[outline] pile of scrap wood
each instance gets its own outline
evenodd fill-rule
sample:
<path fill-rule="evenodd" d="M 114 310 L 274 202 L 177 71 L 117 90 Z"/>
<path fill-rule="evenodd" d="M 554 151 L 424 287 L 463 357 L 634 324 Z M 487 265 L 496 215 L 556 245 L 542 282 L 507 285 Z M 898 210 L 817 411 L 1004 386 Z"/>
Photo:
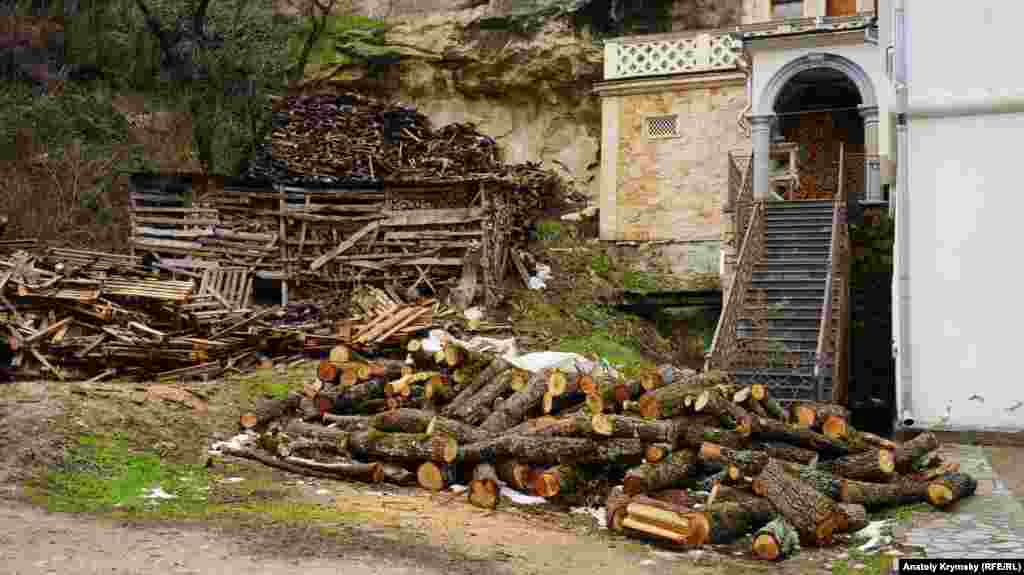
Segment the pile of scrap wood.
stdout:
<path fill-rule="evenodd" d="M 578 361 L 574 369 L 521 370 L 508 359 L 472 351 L 450 341 L 432 353 L 424 340 L 410 340 L 406 359 L 354 359 L 349 349 L 340 345 L 322 362 L 318 381 L 284 399 L 266 401 L 239 418 L 244 431 L 236 444 L 219 446 L 220 453 L 253 459 L 282 469 L 327 478 L 415 484 L 432 491 L 467 484 L 469 502 L 485 508 L 497 507 L 504 486 L 558 502 L 604 502 L 610 530 L 671 545 L 725 544 L 752 533 L 752 555 L 767 560 L 783 558 L 804 546 L 828 546 L 837 535 L 866 527 L 868 510 L 925 501 L 941 509 L 974 492 L 976 481 L 939 456 L 937 438 L 928 432 L 901 444 L 852 428 L 847 409 L 829 403 L 793 403 L 784 408 L 762 385 L 738 386 L 722 372 L 699 373 L 664 365 L 630 380 L 592 361 Z"/>
<path fill-rule="evenodd" d="M 269 138 L 257 148 L 248 170 L 248 176 L 297 185 L 361 181 L 446 179 L 484 176 L 515 180 L 527 186 L 538 180 L 550 181 L 555 175 L 530 164 L 506 165 L 502 162 L 496 140 L 477 131 L 473 124 L 451 124 L 438 129 L 432 128 L 428 119 L 414 108 L 375 100 L 355 93 L 290 96 L 277 103 L 272 119 L 272 128 Z"/>
<path fill-rule="evenodd" d="M 342 343 L 364 351 L 401 343 L 407 337 L 434 327 L 437 320 L 455 313 L 433 300 L 408 303 L 371 287 L 360 291 L 351 314 L 325 313 L 326 307 L 312 302 L 263 308 L 252 305 L 249 297 L 237 297 L 241 287 L 252 283 L 243 276 L 222 276 L 209 269 L 198 279 L 173 280 L 133 256 L 52 248 L 35 254 L 20 250 L 0 259 L 0 300 L 3 337 L 13 355 L 11 366 L 23 375 L 48 373 L 62 380 L 71 376 L 96 380 L 117 375 L 166 378 L 212 378 L 226 372 L 320 356 Z M 364 309 L 366 297 L 377 305 Z"/>

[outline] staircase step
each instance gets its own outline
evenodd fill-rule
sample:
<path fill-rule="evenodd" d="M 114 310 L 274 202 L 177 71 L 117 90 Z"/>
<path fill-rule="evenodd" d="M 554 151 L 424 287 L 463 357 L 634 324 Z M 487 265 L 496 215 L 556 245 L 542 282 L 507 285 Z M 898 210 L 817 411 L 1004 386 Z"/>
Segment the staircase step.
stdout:
<path fill-rule="evenodd" d="M 770 260 L 779 258 L 798 259 L 823 259 L 827 261 L 830 254 L 828 247 L 808 246 L 766 246 L 765 251 L 765 260 Z"/>
<path fill-rule="evenodd" d="M 754 351 L 762 351 L 786 353 L 787 352 L 803 352 L 814 353 L 817 347 L 817 338 L 808 338 L 804 339 L 788 338 L 750 337 L 739 338 L 748 344 L 749 348 Z"/>
<path fill-rule="evenodd" d="M 807 213 L 802 212 L 774 211 L 768 211 L 765 215 L 765 221 L 770 225 L 790 223 L 819 224 L 831 226 L 833 215 L 830 211 L 826 215 L 825 211 L 820 213 L 815 212 Z"/>
<path fill-rule="evenodd" d="M 777 241 L 786 239 L 790 239 L 798 241 L 805 241 L 812 240 L 829 242 L 831 239 L 831 230 L 827 228 L 823 229 L 817 226 L 812 227 L 797 228 L 785 227 L 779 228 L 769 227 L 765 229 L 765 239 L 771 241 Z"/>
<path fill-rule="evenodd" d="M 772 340 L 801 341 L 807 342 L 810 341 L 817 342 L 819 329 L 815 326 L 811 327 L 769 328 L 759 333 L 758 330 L 754 330 L 750 324 L 737 324 L 737 336 L 743 338 L 761 337 Z"/>
<path fill-rule="evenodd" d="M 743 369 L 734 369 L 729 372 L 736 377 L 753 377 L 759 375 L 763 375 L 773 377 L 796 377 L 814 379 L 813 369 L 813 365 L 808 365 L 796 369 L 786 368 Z"/>
<path fill-rule="evenodd" d="M 820 313 L 815 313 L 804 315 L 786 315 L 778 317 L 772 317 L 760 318 L 761 323 L 770 331 L 792 329 L 809 330 L 817 332 L 820 319 Z M 752 327 L 753 319 L 751 315 L 746 317 L 737 318 L 737 326 L 741 327 L 745 330 Z"/>
<path fill-rule="evenodd" d="M 822 210 L 826 209 L 831 210 L 835 204 L 832 200 L 801 200 L 797 201 L 769 202 L 765 205 L 768 212 L 816 209 Z"/>
<path fill-rule="evenodd" d="M 816 281 L 825 282 L 827 275 L 827 267 L 822 265 L 815 269 L 798 269 L 782 268 L 778 269 L 774 268 L 761 266 L 756 267 L 752 275 L 753 282 L 764 281 L 775 281 L 790 282 L 801 281 L 805 282 L 810 281 Z"/>
<path fill-rule="evenodd" d="M 764 268 L 774 270 L 772 271 L 785 269 L 800 270 L 816 270 L 818 269 L 827 270 L 828 262 L 827 254 L 825 258 L 775 257 L 765 257 L 761 261 L 755 268 L 755 270 Z"/>
<path fill-rule="evenodd" d="M 817 289 L 824 290 L 825 286 L 825 275 L 821 274 L 817 277 L 799 277 L 785 276 L 781 278 L 775 277 L 766 277 L 766 274 L 755 272 L 751 280 L 750 285 L 755 288 L 760 289 L 791 289 L 806 290 Z"/>

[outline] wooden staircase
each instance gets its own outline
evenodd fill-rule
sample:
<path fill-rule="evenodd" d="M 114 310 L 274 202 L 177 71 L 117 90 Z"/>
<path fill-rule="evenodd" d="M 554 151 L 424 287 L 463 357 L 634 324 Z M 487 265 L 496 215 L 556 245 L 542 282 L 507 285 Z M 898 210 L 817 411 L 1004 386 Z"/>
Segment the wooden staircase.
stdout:
<path fill-rule="evenodd" d="M 823 400 L 847 403 L 849 297 L 849 238 L 846 220 L 847 196 L 841 181 L 833 200 L 773 202 L 753 199 L 751 158 L 746 170 L 741 170 L 735 157 L 731 157 L 729 208 L 734 211 L 739 248 L 734 274 L 725 294 L 722 311 L 705 368 L 731 372 L 740 383 L 764 383 L 780 401 Z M 843 173 L 842 153 L 838 173 Z"/>

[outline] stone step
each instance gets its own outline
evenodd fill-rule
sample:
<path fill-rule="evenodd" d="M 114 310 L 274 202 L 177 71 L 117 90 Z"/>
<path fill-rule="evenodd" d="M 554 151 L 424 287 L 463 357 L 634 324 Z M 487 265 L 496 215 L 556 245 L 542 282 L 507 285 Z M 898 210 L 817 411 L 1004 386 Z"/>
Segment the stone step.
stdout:
<path fill-rule="evenodd" d="M 747 301 L 755 303 L 762 292 L 768 303 L 778 300 L 783 300 L 786 298 L 810 298 L 823 299 L 825 293 L 824 284 L 822 283 L 817 285 L 802 287 L 782 287 L 767 285 L 752 285 L 747 293 Z"/>
<path fill-rule="evenodd" d="M 828 258 L 826 254 L 826 257 L 822 258 L 780 257 L 782 256 L 765 257 L 755 266 L 755 270 L 763 269 L 775 271 L 788 270 L 828 270 Z"/>
<path fill-rule="evenodd" d="M 786 328 L 772 327 L 762 331 L 754 329 L 752 325 L 741 323 L 737 325 L 737 337 L 747 338 L 758 337 L 774 340 L 781 340 L 806 342 L 810 341 L 817 342 L 818 334 L 819 330 L 817 326 L 805 327 L 790 327 Z"/>
<path fill-rule="evenodd" d="M 827 242 L 831 240 L 831 229 L 827 227 L 823 228 L 819 226 L 811 226 L 802 228 L 784 227 L 780 228 L 768 227 L 765 231 L 765 240 L 776 241 L 787 239 L 791 239 L 800 241 L 813 240 L 823 241 Z"/>
<path fill-rule="evenodd" d="M 766 246 L 765 251 L 765 257 L 763 261 L 768 261 L 781 258 L 792 259 L 823 259 L 827 261 L 830 253 L 829 247 L 812 246 Z"/>
<path fill-rule="evenodd" d="M 781 226 L 796 224 L 800 226 L 804 225 L 825 226 L 831 227 L 832 223 L 832 214 L 811 214 L 805 215 L 801 213 L 775 212 L 769 212 L 765 214 L 765 220 L 768 227 Z"/>
<path fill-rule="evenodd" d="M 820 313 L 812 313 L 814 314 L 759 318 L 759 322 L 772 332 L 776 330 L 795 329 L 817 331 L 820 320 Z M 754 319 L 750 316 L 741 318 L 737 318 L 737 328 L 741 327 L 746 330 L 753 329 L 753 325 Z"/>
<path fill-rule="evenodd" d="M 739 339 L 747 343 L 749 349 L 753 351 L 762 351 L 786 353 L 787 352 L 793 352 L 814 353 L 817 347 L 817 338 L 779 338 L 757 337 L 744 337 Z"/>
<path fill-rule="evenodd" d="M 752 377 L 762 375 L 777 377 L 785 377 L 814 378 L 813 365 L 802 366 L 796 369 L 786 368 L 741 369 L 734 369 L 729 372 L 738 377 Z"/>
<path fill-rule="evenodd" d="M 827 267 L 823 265 L 815 269 L 774 268 L 761 266 L 756 267 L 752 275 L 752 281 L 817 281 L 824 282 L 827 277 Z"/>
<path fill-rule="evenodd" d="M 776 235 L 766 235 L 764 240 L 766 248 L 790 247 L 811 247 L 829 250 L 831 243 L 831 238 L 830 234 L 800 234 L 796 235 L 789 233 Z"/>
<path fill-rule="evenodd" d="M 817 277 L 794 277 L 790 276 L 778 277 L 766 277 L 766 274 L 756 272 L 751 279 L 750 285 L 757 289 L 793 289 L 804 290 L 817 289 L 824 290 L 826 282 L 825 279 L 825 274 L 821 274 Z"/>
<path fill-rule="evenodd" d="M 800 200 L 798 201 L 768 202 L 766 204 L 767 212 L 780 211 L 821 210 L 831 211 L 835 203 L 831 200 Z"/>

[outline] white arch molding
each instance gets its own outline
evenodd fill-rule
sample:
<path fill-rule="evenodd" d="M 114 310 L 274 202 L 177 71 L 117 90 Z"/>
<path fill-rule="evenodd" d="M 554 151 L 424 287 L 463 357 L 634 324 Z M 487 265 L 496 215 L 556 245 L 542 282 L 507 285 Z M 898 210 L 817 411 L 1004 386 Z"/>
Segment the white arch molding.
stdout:
<path fill-rule="evenodd" d="M 870 78 L 860 65 L 845 57 L 830 53 L 812 53 L 793 60 L 776 72 L 765 87 L 759 99 L 757 115 L 764 116 L 770 116 L 775 114 L 774 106 L 781 91 L 792 78 L 805 71 L 823 68 L 833 69 L 842 73 L 853 82 L 857 88 L 861 98 L 861 108 L 878 107 L 877 99 L 873 83 Z"/>

